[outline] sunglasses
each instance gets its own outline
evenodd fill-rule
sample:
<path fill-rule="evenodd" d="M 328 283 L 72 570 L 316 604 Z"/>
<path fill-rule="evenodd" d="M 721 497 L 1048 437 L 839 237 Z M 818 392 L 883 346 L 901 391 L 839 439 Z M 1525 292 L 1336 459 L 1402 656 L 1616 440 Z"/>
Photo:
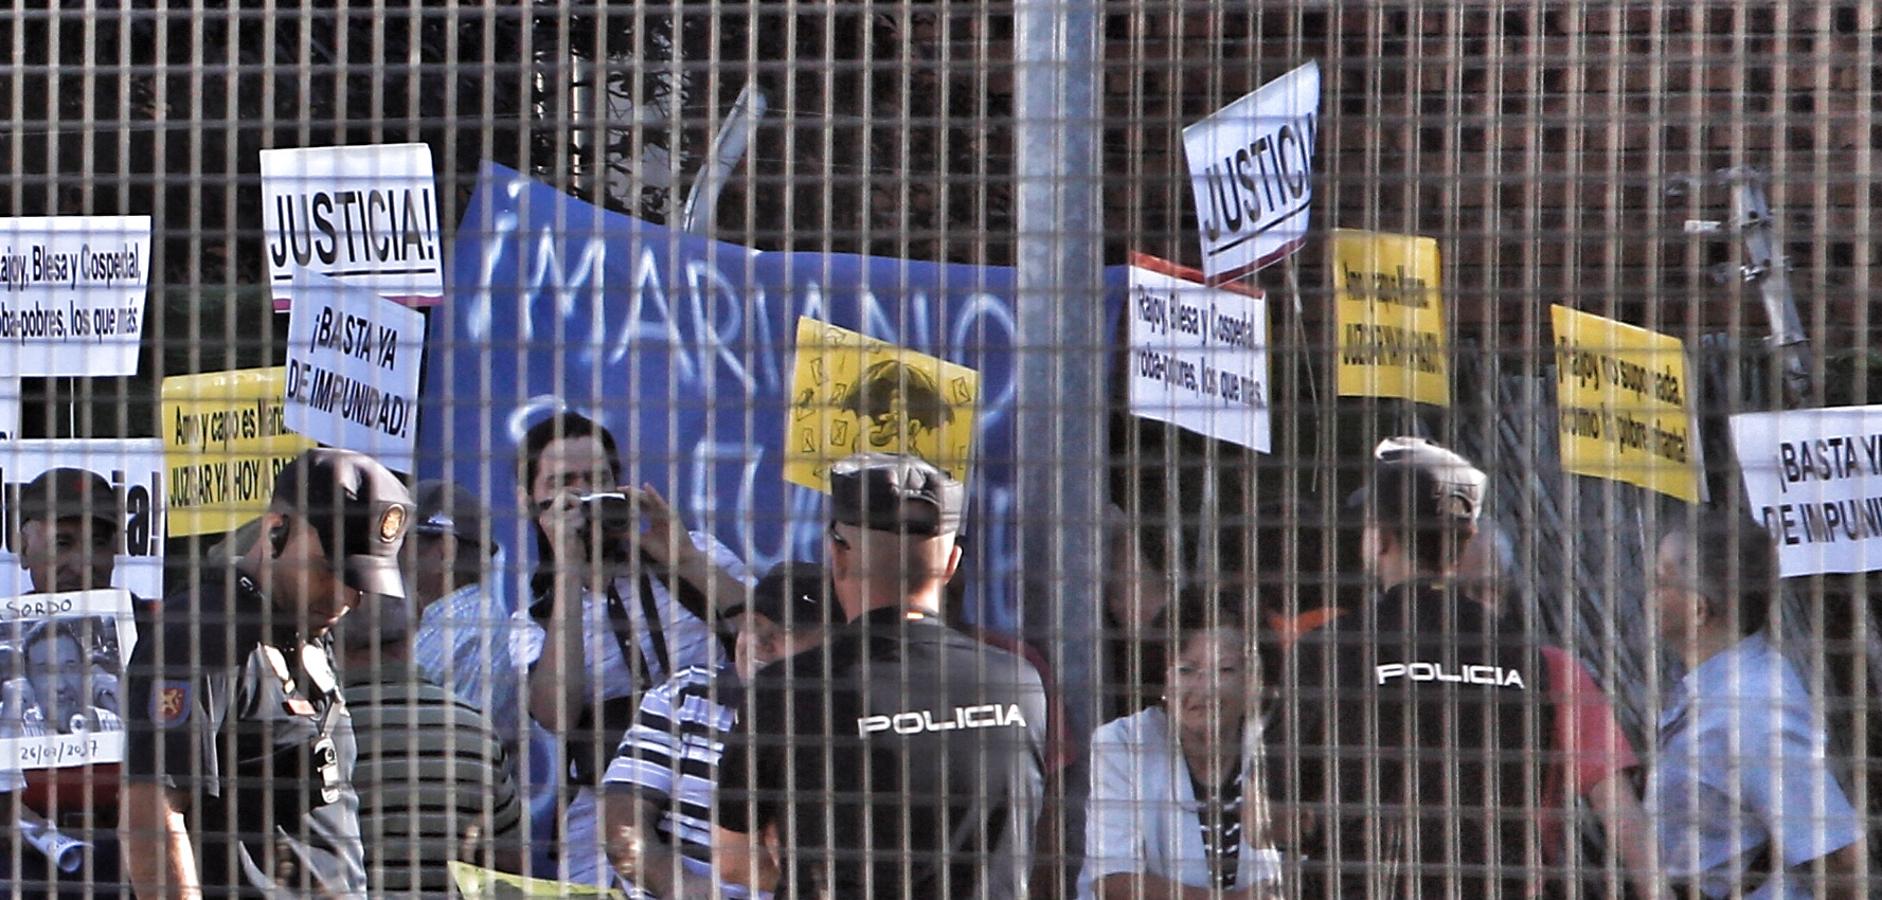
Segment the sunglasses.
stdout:
<path fill-rule="evenodd" d="M 827 529 L 827 536 L 837 548 L 846 551 L 851 549 L 852 544 L 839 533 L 837 523 L 831 522 Z"/>

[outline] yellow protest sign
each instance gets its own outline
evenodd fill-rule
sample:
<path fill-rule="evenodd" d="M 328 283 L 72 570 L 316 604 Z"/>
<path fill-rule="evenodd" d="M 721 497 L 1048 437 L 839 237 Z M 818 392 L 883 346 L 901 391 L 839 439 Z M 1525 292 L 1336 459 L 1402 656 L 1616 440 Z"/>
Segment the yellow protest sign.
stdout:
<path fill-rule="evenodd" d="M 1451 403 L 1438 243 L 1434 238 L 1336 228 L 1332 242 L 1338 355 L 1337 388 L 1339 395 L 1401 398 L 1446 407 Z"/>
<path fill-rule="evenodd" d="M 979 391 L 979 374 L 974 370 L 807 317 L 800 317 L 786 432 L 785 480 L 828 493 L 828 465 L 853 453 L 866 451 L 905 452 L 919 456 L 965 483 L 968 477 Z"/>
<path fill-rule="evenodd" d="M 1691 502 L 1703 501 L 1704 483 L 1685 350 L 1680 339 L 1556 304 L 1552 309 L 1555 344 L 1560 452 L 1564 469 L 1570 473 L 1625 482 Z"/>
<path fill-rule="evenodd" d="M 285 367 L 278 367 L 168 377 L 161 386 L 160 430 L 164 440 L 170 535 L 179 537 L 232 530 L 266 510 L 276 474 L 289 461 L 315 442 L 288 430 L 284 419 Z"/>
<path fill-rule="evenodd" d="M 459 897 L 465 900 L 526 900 L 537 898 L 562 900 L 566 898 L 622 898 L 620 892 L 614 889 L 510 874 L 457 861 L 450 861 L 448 868 Z"/>

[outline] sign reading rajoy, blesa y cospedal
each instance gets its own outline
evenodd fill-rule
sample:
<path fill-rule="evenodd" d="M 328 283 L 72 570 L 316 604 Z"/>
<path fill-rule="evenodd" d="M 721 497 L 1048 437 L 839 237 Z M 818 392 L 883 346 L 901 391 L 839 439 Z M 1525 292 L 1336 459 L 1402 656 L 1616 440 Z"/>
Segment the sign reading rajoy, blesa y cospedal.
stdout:
<path fill-rule="evenodd" d="M 1268 369 L 1268 319 L 1266 299 L 1257 290 L 1241 286 L 1207 287 L 1192 279 L 1195 275 L 1154 257 L 1135 255 L 1129 273 L 1129 298 L 1126 309 L 1129 340 L 1128 387 L 1130 408 L 1133 415 L 1177 425 L 1203 435 L 1264 452 L 1271 450 Z"/>
<path fill-rule="evenodd" d="M 136 374 L 150 266 L 151 220 L 149 216 L 63 216 L 0 218 L 0 376 L 60 377 L 127 376 Z"/>

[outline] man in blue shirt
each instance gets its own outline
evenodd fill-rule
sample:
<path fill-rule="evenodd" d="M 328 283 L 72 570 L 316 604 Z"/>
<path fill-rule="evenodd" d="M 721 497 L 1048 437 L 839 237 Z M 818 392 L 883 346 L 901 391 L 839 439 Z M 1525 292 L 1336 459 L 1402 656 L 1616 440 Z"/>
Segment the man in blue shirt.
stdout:
<path fill-rule="evenodd" d="M 516 663 L 510 644 L 516 629 L 510 606 L 491 582 L 500 569 L 494 562 L 498 546 L 487 530 L 488 514 L 483 504 L 464 488 L 438 480 L 421 481 L 415 491 L 416 512 L 407 543 L 409 560 L 405 572 L 420 616 L 411 654 L 425 681 L 451 688 L 457 699 L 475 706 L 488 717 L 510 753 L 515 754 L 522 739 L 524 669 Z"/>
<path fill-rule="evenodd" d="M 743 597 L 750 580 L 738 556 L 704 532 L 686 530 L 677 512 L 649 485 L 627 486 L 616 439 L 602 423 L 566 410 L 531 426 L 525 433 L 518 462 L 519 498 L 532 513 L 540 567 L 530 579 L 530 603 L 518 613 L 517 663 L 525 667 L 524 700 L 530 719 L 531 745 L 557 757 L 555 783 L 531 786 L 532 810 L 550 809 L 562 832 L 537 835 L 543 844 L 560 850 L 555 872 L 567 881 L 604 885 L 610 879 L 594 790 L 621 735 L 631 726 L 641 695 L 687 667 L 720 665 L 727 654 L 714 625 L 724 615 L 713 608 Z M 524 764 L 533 770 L 537 754 L 530 752 Z"/>
<path fill-rule="evenodd" d="M 1663 864 L 1674 880 L 1708 897 L 1789 898 L 1860 896 L 1859 876 L 1864 842 L 1860 817 L 1828 768 L 1826 730 L 1798 671 L 1771 642 L 1764 630 L 1777 585 L 1775 550 L 1767 533 L 1752 521 L 1679 522 L 1658 544 L 1653 595 L 1661 637 L 1688 669 L 1660 716 L 1657 765 L 1649 778 L 1648 801 L 1655 815 Z"/>

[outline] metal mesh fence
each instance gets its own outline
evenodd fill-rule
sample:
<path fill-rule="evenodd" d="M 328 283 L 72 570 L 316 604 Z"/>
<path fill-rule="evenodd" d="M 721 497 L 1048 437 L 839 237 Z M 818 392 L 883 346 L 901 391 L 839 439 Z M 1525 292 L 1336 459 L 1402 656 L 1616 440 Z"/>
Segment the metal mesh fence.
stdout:
<path fill-rule="evenodd" d="M 1444 896 L 1867 896 L 1877 639 L 1869 571 L 1882 559 L 1882 413 L 1871 407 L 1877 10 L 1864 3 L 761 3 L 87 2 L 0 9 L 0 597 L 0 879 L 11 896 L 363 896 Z"/>

